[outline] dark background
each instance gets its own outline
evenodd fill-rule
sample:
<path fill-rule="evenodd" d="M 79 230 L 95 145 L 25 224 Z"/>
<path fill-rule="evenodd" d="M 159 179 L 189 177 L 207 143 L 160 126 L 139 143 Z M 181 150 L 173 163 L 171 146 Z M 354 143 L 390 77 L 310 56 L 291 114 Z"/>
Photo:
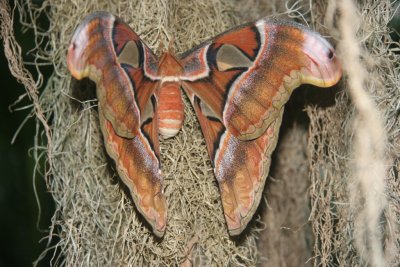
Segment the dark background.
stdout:
<path fill-rule="evenodd" d="M 30 118 L 18 134 L 13 145 L 11 142 L 17 130 L 31 111 L 31 107 L 21 111 L 14 110 L 31 103 L 27 97 L 20 103 L 10 109 L 10 107 L 25 91 L 24 87 L 11 75 L 2 44 L 0 54 L 1 85 L 0 106 L 0 212 L 0 266 L 31 266 L 45 248 L 48 239 L 40 241 L 47 233 L 53 211 L 53 203 L 50 195 L 46 190 L 43 176 L 37 173 L 35 181 L 33 181 L 33 175 L 35 163 L 31 151 L 36 130 L 36 122 L 34 117 Z M 18 41 L 22 48 L 24 59 L 32 62 L 32 56 L 23 53 L 34 47 L 33 40 L 33 33 L 29 31 L 23 33 L 18 21 L 18 13 L 14 21 L 14 30 Z M 41 214 L 39 219 L 39 209 L 34 191 L 34 182 L 36 187 L 41 208 Z M 43 67 L 42 71 L 47 78 L 52 71 L 52 67 Z M 50 259 L 46 258 L 38 266 L 47 266 Z M 29 68 L 32 73 L 36 74 L 33 68 Z M 10 1 L 11 8 L 15 5 Z"/>

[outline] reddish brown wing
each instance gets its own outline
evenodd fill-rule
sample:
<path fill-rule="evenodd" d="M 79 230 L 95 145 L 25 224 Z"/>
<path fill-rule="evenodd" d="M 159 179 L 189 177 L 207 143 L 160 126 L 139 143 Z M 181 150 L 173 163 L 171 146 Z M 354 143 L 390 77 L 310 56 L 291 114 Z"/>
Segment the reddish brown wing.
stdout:
<path fill-rule="evenodd" d="M 183 55 L 181 62 L 185 69 L 183 85 L 186 89 L 191 91 L 204 101 L 231 132 L 241 140 L 249 140 L 257 138 L 262 135 L 279 114 L 282 107 L 288 100 L 293 90 L 303 83 L 307 83 L 322 87 L 328 87 L 333 85 L 341 78 L 341 69 L 331 45 L 317 33 L 313 32 L 298 24 L 267 19 L 263 19 L 256 22 L 242 26 L 220 35 L 190 52 Z"/>
<path fill-rule="evenodd" d="M 68 67 L 72 75 L 78 79 L 88 77 L 96 82 L 99 105 L 99 115 L 103 134 L 108 154 L 115 161 L 118 172 L 123 181 L 128 187 L 136 206 L 153 228 L 156 235 L 162 236 L 165 230 L 167 207 L 162 187 L 162 180 L 159 161 L 158 124 L 156 113 L 157 101 L 155 93 L 158 87 L 158 82 L 152 80 L 151 76 L 157 73 L 157 60 L 151 51 L 129 27 L 117 18 L 107 12 L 97 12 L 87 17 L 77 29 L 72 39 L 67 58 Z"/>
<path fill-rule="evenodd" d="M 259 204 L 267 175 L 269 171 L 271 154 L 275 149 L 284 106 L 294 89 L 302 83 L 308 83 L 323 87 L 333 86 L 341 77 L 341 69 L 332 47 L 320 36 L 297 24 L 273 20 L 264 19 L 253 23 L 245 25 L 224 33 L 183 55 L 180 61 L 185 71 L 182 77 L 182 86 L 190 98 L 200 122 L 219 186 L 227 225 L 231 235 L 240 234 L 249 222 Z"/>
<path fill-rule="evenodd" d="M 230 131 L 225 128 L 222 122 L 212 115 L 212 111 L 208 107 L 201 99 L 188 90 L 187 93 L 190 99 L 200 123 L 206 142 L 209 154 L 214 166 L 214 170 L 219 186 L 226 221 L 230 235 L 238 235 L 244 230 L 255 212 L 260 202 L 266 178 L 268 174 L 271 160 L 271 155 L 276 146 L 279 129 L 282 120 L 283 108 L 276 119 L 265 132 L 265 133 L 255 140 L 243 141 L 234 136 Z"/>

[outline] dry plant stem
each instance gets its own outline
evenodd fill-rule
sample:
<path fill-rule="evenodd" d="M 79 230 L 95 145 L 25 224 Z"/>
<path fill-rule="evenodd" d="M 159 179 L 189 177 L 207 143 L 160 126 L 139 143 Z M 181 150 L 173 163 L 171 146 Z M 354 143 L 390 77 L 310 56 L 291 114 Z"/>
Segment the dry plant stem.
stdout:
<path fill-rule="evenodd" d="M 49 153 L 52 151 L 51 146 L 51 131 L 41 106 L 39 99 L 39 94 L 37 86 L 30 72 L 25 67 L 22 61 L 21 48 L 15 38 L 15 35 L 13 29 L 13 19 L 11 15 L 10 7 L 7 0 L 0 0 L 0 19 L 1 39 L 3 39 L 3 43 L 5 56 L 8 62 L 10 72 L 17 80 L 19 82 L 24 85 L 28 95 L 32 101 L 34 106 L 34 113 L 44 128 L 47 139 L 47 152 Z M 45 179 L 47 182 L 47 177 L 51 171 L 51 155 L 49 154 L 48 158 L 50 169 L 47 170 L 45 174 Z M 35 159 L 38 160 L 38 156 L 35 152 Z"/>
<path fill-rule="evenodd" d="M 359 229 L 355 234 L 357 246 L 360 254 L 365 261 L 370 263 L 374 266 L 386 266 L 383 256 L 381 242 L 383 241 L 380 224 L 380 219 L 386 205 L 385 190 L 385 182 L 386 172 L 384 164 L 385 160 L 386 135 L 383 128 L 381 116 L 375 104 L 371 99 L 365 89 L 366 81 L 367 77 L 366 70 L 360 61 L 361 55 L 361 51 L 356 37 L 359 24 L 357 9 L 352 0 L 340 0 L 339 5 L 341 16 L 339 23 L 342 39 L 340 43 L 340 54 L 343 59 L 343 67 L 347 75 L 349 87 L 349 91 L 357 111 L 357 115 L 354 128 L 355 128 L 354 154 L 355 166 L 354 174 L 355 184 L 350 184 L 351 199 L 352 205 L 360 201 L 365 201 L 363 209 L 358 213 L 355 228 Z"/>

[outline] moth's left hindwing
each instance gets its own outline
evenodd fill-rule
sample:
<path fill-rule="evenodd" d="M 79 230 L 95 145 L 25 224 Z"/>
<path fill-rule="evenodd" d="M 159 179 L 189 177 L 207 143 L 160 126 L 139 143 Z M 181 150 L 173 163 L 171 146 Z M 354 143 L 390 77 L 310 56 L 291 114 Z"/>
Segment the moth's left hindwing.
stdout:
<path fill-rule="evenodd" d="M 226 221 L 230 235 L 239 235 L 245 228 L 255 212 L 261 199 L 266 177 L 268 175 L 271 159 L 271 155 L 275 148 L 277 143 L 277 139 L 282 118 L 283 108 L 278 116 L 271 124 L 269 128 L 257 139 L 247 141 L 243 141 L 234 136 L 223 124 L 223 123 L 211 115 L 208 107 L 198 97 L 188 90 L 187 93 L 192 103 L 200 124 L 214 168 L 214 172 L 218 182 Z"/>
<path fill-rule="evenodd" d="M 155 234 L 159 236 L 163 235 L 166 227 L 167 209 L 166 201 L 163 192 L 163 182 L 160 169 L 158 133 L 157 104 L 156 93 L 159 83 L 146 77 L 143 72 L 151 74 L 157 73 L 157 61 L 153 53 L 127 25 L 111 14 L 106 12 L 97 12 L 87 17 L 79 26 L 74 35 L 69 48 L 67 60 L 69 70 L 76 79 L 87 77 L 96 82 L 100 121 L 106 147 L 109 155 L 115 161 L 118 172 L 123 181 L 128 187 L 138 210 L 152 226 Z"/>
<path fill-rule="evenodd" d="M 333 49 L 329 43 L 319 35 L 298 24 L 267 19 L 262 20 L 241 26 L 220 35 L 183 55 L 180 61 L 185 72 L 182 77 L 182 86 L 192 102 L 203 132 L 216 177 L 218 181 L 227 225 L 231 235 L 238 235 L 243 231 L 258 207 L 270 165 L 271 155 L 275 148 L 284 107 L 294 89 L 304 82 L 322 87 L 333 86 L 341 78 L 341 69 Z"/>

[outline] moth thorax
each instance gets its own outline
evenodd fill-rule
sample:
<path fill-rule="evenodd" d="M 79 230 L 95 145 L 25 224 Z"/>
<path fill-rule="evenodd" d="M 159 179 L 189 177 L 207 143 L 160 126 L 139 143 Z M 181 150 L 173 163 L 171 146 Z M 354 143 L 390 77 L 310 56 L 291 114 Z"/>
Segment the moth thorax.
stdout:
<path fill-rule="evenodd" d="M 179 131 L 182 126 L 184 117 L 184 110 L 183 103 L 181 95 L 180 86 L 180 82 L 164 82 L 161 87 L 159 93 L 158 105 L 159 133 L 165 138 L 169 138 L 175 136 Z"/>

